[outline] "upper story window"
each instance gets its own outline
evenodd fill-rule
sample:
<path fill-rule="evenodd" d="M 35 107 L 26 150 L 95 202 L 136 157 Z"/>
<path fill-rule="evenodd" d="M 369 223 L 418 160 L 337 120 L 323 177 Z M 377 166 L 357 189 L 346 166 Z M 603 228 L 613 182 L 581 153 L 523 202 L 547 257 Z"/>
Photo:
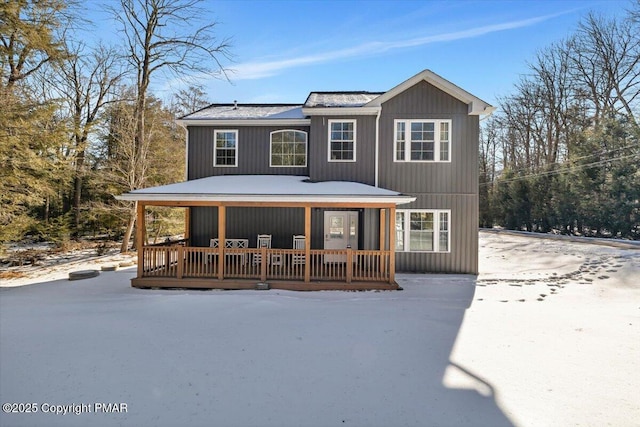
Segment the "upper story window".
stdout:
<path fill-rule="evenodd" d="M 329 144 L 329 153 L 328 160 L 333 162 L 348 161 L 356 161 L 356 120 L 329 120 L 329 134 L 328 138 Z"/>
<path fill-rule="evenodd" d="M 270 167 L 305 167 L 307 164 L 307 133 L 303 131 L 293 130 L 275 131 L 270 133 Z"/>
<path fill-rule="evenodd" d="M 238 163 L 238 130 L 214 130 L 214 137 L 215 142 L 214 153 L 214 166 L 218 166 L 237 167 Z"/>
<path fill-rule="evenodd" d="M 451 120 L 395 120 L 394 149 L 395 154 L 394 159 L 397 162 L 450 162 L 451 136 Z"/>
<path fill-rule="evenodd" d="M 451 210 L 398 210 L 396 213 L 396 251 L 403 252 L 450 252 L 450 222 Z"/>

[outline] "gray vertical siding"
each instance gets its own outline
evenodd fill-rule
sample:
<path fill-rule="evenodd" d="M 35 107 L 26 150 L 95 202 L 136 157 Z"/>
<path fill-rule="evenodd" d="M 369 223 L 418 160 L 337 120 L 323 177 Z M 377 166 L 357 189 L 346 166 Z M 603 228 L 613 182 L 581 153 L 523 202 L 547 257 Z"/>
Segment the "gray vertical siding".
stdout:
<path fill-rule="evenodd" d="M 477 169 L 478 143 L 478 117 L 467 115 L 467 105 L 425 82 L 421 82 L 413 87 L 383 104 L 380 122 L 380 169 L 379 182 L 381 187 L 408 193 L 477 193 L 478 174 Z M 451 163 L 394 162 L 394 119 L 421 119 L 452 119 L 451 139 Z"/>
<path fill-rule="evenodd" d="M 335 116 L 327 117 L 313 116 L 311 120 L 312 133 L 310 135 L 311 142 L 309 171 L 311 180 L 322 181 L 335 180 L 360 182 L 373 185 L 375 181 L 374 172 L 375 148 L 375 116 Z M 328 120 L 351 120 L 356 119 L 356 162 L 328 162 Z"/>
<path fill-rule="evenodd" d="M 451 209 L 451 225 L 450 229 L 451 253 L 400 252 L 396 252 L 396 270 L 400 272 L 424 272 L 465 273 L 478 274 L 478 198 L 473 196 L 433 194 L 435 195 L 422 195 L 412 204 L 397 207 L 401 209 Z"/>
<path fill-rule="evenodd" d="M 288 175 L 297 175 L 308 176 L 310 167 L 287 167 L 270 167 L 270 132 L 278 130 L 292 129 L 305 131 L 308 135 L 307 159 L 309 164 L 309 127 L 300 126 L 189 126 L 188 180 L 211 176 L 224 175 L 255 174 Z M 222 129 L 233 129 L 238 130 L 238 167 L 214 167 L 214 131 Z"/>
<path fill-rule="evenodd" d="M 398 209 L 451 209 L 451 253 L 422 253 L 396 252 L 396 268 L 398 272 L 421 272 L 478 273 L 478 152 L 479 116 L 469 116 L 467 105 L 423 81 L 383 104 L 380 119 L 380 140 L 379 186 L 415 196 L 417 200 L 411 204 L 398 206 Z M 311 117 L 311 127 L 286 127 L 308 131 L 308 168 L 269 168 L 269 133 L 282 127 L 225 127 L 239 130 L 239 166 L 235 168 L 213 168 L 213 130 L 224 127 L 189 127 L 189 179 L 225 174 L 274 174 L 307 175 L 316 181 L 333 180 L 354 181 L 374 185 L 375 136 L 376 124 L 375 116 Z M 395 163 L 393 147 L 394 119 L 421 119 L 451 119 L 451 163 Z M 292 244 L 292 234 L 304 234 L 304 210 L 284 208 L 229 208 L 227 214 L 227 238 L 249 238 L 251 246 L 255 247 L 257 233 L 273 234 L 273 247 L 289 248 Z M 328 162 L 328 119 L 357 119 L 356 162 Z M 208 246 L 210 238 L 217 236 L 217 208 L 192 208 L 191 235 L 195 246 Z M 364 249 L 379 249 L 379 209 L 361 209 L 359 217 L 359 246 Z M 312 248 L 319 249 L 324 245 L 324 209 L 313 208 L 312 213 Z"/>
<path fill-rule="evenodd" d="M 400 272 L 421 272 L 478 273 L 478 153 L 479 117 L 468 115 L 468 106 L 437 88 L 423 81 L 383 104 L 380 120 L 380 186 L 416 196 L 417 200 L 410 204 L 398 206 L 397 209 L 451 209 L 451 253 L 422 253 L 396 252 L 396 270 Z M 406 163 L 394 162 L 394 119 L 421 119 L 451 119 L 451 163 Z"/>
<path fill-rule="evenodd" d="M 292 234 L 304 234 L 304 208 L 252 208 L 230 207 L 226 209 L 226 238 L 248 238 L 250 247 L 257 247 L 257 234 L 272 234 L 272 247 L 277 248 L 292 248 Z M 191 212 L 191 245 L 204 247 L 209 246 L 211 238 L 218 237 L 218 207 L 192 207 Z"/>
<path fill-rule="evenodd" d="M 217 207 L 192 207 L 190 210 L 191 214 L 190 229 L 190 246 L 205 247 L 209 246 L 210 240 L 212 238 L 217 237 L 218 213 Z"/>

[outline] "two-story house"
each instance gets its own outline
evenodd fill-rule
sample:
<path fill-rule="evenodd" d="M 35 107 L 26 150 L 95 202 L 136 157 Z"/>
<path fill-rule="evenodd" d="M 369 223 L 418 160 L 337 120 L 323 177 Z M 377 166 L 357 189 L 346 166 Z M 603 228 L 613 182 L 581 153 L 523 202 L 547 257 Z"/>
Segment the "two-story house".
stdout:
<path fill-rule="evenodd" d="M 480 116 L 491 114 L 495 108 L 427 69 L 386 92 L 311 92 L 303 104 L 214 104 L 177 120 L 187 130 L 186 182 L 132 191 L 118 198 L 138 202 L 138 277 L 132 280 L 133 286 L 151 287 L 251 288 L 265 282 L 273 287 L 293 289 L 395 289 L 395 272 L 478 273 L 478 149 Z M 158 205 L 186 208 L 185 242 L 143 247 L 145 207 Z"/>

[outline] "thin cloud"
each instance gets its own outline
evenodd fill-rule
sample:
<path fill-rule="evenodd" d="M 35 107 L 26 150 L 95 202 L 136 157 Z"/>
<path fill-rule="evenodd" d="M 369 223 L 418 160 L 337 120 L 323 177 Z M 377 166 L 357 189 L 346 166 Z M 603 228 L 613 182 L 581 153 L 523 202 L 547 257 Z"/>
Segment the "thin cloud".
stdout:
<path fill-rule="evenodd" d="M 473 38 L 496 32 L 510 30 L 530 26 L 556 17 L 572 11 L 567 11 L 558 13 L 516 21 L 485 26 L 459 31 L 390 42 L 370 42 L 349 48 L 293 58 L 270 61 L 241 63 L 230 69 L 232 80 L 245 80 L 258 79 L 275 75 L 287 69 L 308 65 L 331 62 L 339 59 L 384 53 L 396 49 L 415 47 L 434 43 Z"/>

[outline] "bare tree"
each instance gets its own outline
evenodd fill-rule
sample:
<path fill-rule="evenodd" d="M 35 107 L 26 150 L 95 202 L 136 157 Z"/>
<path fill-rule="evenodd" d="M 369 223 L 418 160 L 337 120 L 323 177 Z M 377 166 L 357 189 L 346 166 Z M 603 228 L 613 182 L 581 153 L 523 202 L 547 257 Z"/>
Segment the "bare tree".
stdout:
<path fill-rule="evenodd" d="M 625 19 L 606 19 L 591 13 L 580 24 L 571 45 L 570 57 L 575 83 L 589 93 L 594 112 L 594 124 L 598 125 L 603 118 L 607 118 L 614 114 L 623 113 L 637 127 L 638 104 L 640 100 L 640 27 L 631 14 Z"/>
<path fill-rule="evenodd" d="M 229 44 L 227 39 L 218 39 L 213 31 L 218 26 L 215 21 L 199 26 L 198 24 L 208 14 L 199 8 L 200 0 L 120 0 L 118 8 L 112 7 L 111 11 L 114 17 L 120 24 L 125 39 L 126 57 L 136 75 L 136 97 L 134 114 L 136 131 L 132 144 L 135 149 L 135 160 L 132 165 L 134 177 L 131 181 L 130 191 L 145 186 L 146 156 L 149 142 L 145 140 L 145 113 L 149 88 L 154 76 L 159 73 L 177 76 L 201 74 L 215 77 L 226 76 L 220 59 L 227 57 Z M 122 244 L 121 250 L 126 252 L 136 219 L 134 204 L 130 212 L 130 218 Z"/>
<path fill-rule="evenodd" d="M 209 105 L 209 103 L 206 99 L 206 94 L 202 85 L 191 85 L 187 88 L 181 89 L 173 95 L 171 108 L 178 117 L 188 114 L 203 108 Z"/>
<path fill-rule="evenodd" d="M 116 100 L 113 96 L 114 87 L 122 80 L 124 73 L 123 68 L 119 62 L 119 57 L 114 49 L 99 45 L 91 50 L 81 43 L 67 46 L 70 56 L 57 67 L 53 68 L 49 77 L 55 84 L 55 88 L 64 100 L 67 106 L 71 124 L 71 142 L 66 154 L 71 160 L 74 168 L 72 195 L 72 202 L 73 224 L 72 234 L 77 238 L 80 231 L 80 211 L 83 182 L 85 174 L 85 162 L 90 136 L 98 123 L 98 119 L 107 104 Z"/>

